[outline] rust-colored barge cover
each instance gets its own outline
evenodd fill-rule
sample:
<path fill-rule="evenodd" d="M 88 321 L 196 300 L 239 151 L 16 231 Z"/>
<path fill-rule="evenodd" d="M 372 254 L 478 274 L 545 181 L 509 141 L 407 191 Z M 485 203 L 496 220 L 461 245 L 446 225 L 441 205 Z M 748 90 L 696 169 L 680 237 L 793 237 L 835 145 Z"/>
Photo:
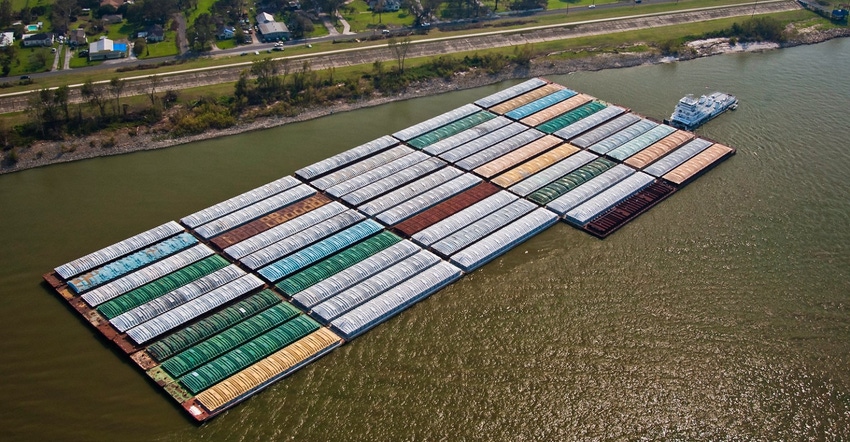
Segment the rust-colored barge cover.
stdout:
<path fill-rule="evenodd" d="M 497 186 L 487 182 L 482 182 L 474 187 L 451 198 L 394 226 L 393 229 L 408 237 L 462 210 L 467 207 L 496 193 L 500 190 Z"/>
<path fill-rule="evenodd" d="M 272 228 L 276 226 L 306 213 L 331 202 L 329 198 L 321 194 L 316 194 L 306 199 L 268 214 L 249 223 L 221 234 L 212 239 L 211 242 L 223 250 L 228 247 Z"/>
<path fill-rule="evenodd" d="M 583 228 L 593 235 L 599 238 L 604 238 L 664 199 L 675 191 L 676 187 L 669 183 L 663 180 L 659 180 L 618 204 L 604 215 L 592 221 Z"/>

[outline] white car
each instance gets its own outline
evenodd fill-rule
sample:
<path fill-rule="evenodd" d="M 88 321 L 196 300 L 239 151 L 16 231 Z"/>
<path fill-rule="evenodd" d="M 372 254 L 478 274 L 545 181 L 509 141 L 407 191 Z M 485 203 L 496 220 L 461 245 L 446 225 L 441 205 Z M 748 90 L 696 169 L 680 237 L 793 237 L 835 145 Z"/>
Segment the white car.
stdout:
<path fill-rule="evenodd" d="M 596 5 L 594 4 L 592 4 L 587 7 L 591 9 L 597 8 L 596 7 Z"/>

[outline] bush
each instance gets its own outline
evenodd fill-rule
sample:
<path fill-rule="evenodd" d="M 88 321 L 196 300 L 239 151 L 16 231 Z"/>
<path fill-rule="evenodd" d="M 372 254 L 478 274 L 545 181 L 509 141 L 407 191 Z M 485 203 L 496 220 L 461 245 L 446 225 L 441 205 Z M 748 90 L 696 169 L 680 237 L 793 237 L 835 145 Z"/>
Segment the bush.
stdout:
<path fill-rule="evenodd" d="M 215 103 L 215 100 L 210 100 L 202 99 L 195 105 L 191 111 L 184 112 L 176 118 L 176 123 L 172 134 L 176 137 L 202 133 L 209 129 L 222 129 L 230 127 L 236 124 L 236 120 L 227 108 L 221 105 Z"/>

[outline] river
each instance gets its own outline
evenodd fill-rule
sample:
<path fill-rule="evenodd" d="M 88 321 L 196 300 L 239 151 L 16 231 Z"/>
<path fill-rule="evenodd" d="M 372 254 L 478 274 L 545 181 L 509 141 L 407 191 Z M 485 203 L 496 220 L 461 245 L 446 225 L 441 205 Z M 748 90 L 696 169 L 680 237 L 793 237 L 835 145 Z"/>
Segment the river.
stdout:
<path fill-rule="evenodd" d="M 847 140 L 847 74 L 850 70 L 850 38 L 814 45 L 764 53 L 726 55 L 679 63 L 552 77 L 557 82 L 657 119 L 666 118 L 681 95 L 719 90 L 738 95 L 741 106 L 697 131 L 738 149 L 738 154 L 602 242 L 561 223 L 381 326 L 203 426 L 194 425 L 178 407 L 42 284 L 39 276 L 59 264 L 263 184 L 330 155 L 490 94 L 515 82 L 379 106 L 272 129 L 160 150 L 61 164 L 0 176 L 0 276 L 4 303 L 0 313 L 0 422 L 4 440 L 167 441 L 206 440 L 608 440 L 850 440 L 850 153 Z"/>

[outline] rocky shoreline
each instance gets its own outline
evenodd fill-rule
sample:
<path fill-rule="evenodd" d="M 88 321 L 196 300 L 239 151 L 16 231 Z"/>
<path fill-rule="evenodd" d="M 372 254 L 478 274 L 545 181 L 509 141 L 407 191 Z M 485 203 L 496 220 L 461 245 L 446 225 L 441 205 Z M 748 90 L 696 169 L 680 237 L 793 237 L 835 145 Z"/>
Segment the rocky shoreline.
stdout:
<path fill-rule="evenodd" d="M 399 95 L 374 97 L 354 102 L 342 102 L 310 108 L 293 117 L 266 117 L 221 130 L 212 130 L 196 135 L 178 138 L 163 138 L 162 134 L 150 131 L 146 133 L 131 133 L 126 130 L 109 133 L 111 147 L 103 147 L 104 133 L 69 141 L 40 142 L 18 151 L 18 161 L 11 165 L 6 161 L 1 161 L 0 174 L 15 172 L 37 167 L 104 156 L 156 149 L 280 126 L 286 124 L 304 121 L 336 113 L 350 111 L 398 101 L 488 85 L 508 80 L 550 75 L 560 75 L 578 71 L 594 71 L 661 63 L 743 51 L 760 51 L 822 42 L 830 39 L 850 36 L 850 29 L 831 29 L 824 31 L 800 32 L 795 40 L 781 44 L 754 44 L 749 46 L 739 45 L 732 47 L 711 42 L 701 45 L 697 42 L 692 42 L 688 45 L 696 50 L 693 54 L 673 59 L 656 54 L 642 53 L 606 53 L 587 58 L 567 60 L 533 60 L 529 67 L 512 69 L 495 75 L 479 71 L 472 71 L 456 74 L 451 80 L 437 79 L 415 83 Z"/>

